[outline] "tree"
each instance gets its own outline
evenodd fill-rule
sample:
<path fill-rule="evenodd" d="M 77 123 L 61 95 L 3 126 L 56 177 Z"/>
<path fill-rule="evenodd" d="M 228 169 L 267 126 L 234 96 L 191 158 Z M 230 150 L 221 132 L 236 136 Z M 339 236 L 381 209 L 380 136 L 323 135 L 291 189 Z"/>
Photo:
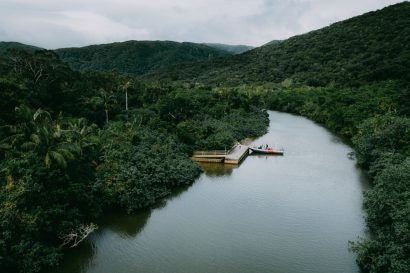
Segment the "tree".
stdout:
<path fill-rule="evenodd" d="M 116 102 L 116 98 L 114 94 L 111 92 L 106 91 L 105 89 L 101 88 L 99 91 L 98 95 L 91 98 L 91 103 L 98 106 L 98 105 L 102 105 L 104 108 L 106 125 L 109 121 L 109 108 L 110 108 L 112 104 Z"/>
<path fill-rule="evenodd" d="M 134 86 L 134 84 L 132 80 L 127 80 L 126 82 L 121 85 L 120 86 L 120 87 L 125 94 L 125 108 L 127 112 L 128 110 L 128 88 Z"/>

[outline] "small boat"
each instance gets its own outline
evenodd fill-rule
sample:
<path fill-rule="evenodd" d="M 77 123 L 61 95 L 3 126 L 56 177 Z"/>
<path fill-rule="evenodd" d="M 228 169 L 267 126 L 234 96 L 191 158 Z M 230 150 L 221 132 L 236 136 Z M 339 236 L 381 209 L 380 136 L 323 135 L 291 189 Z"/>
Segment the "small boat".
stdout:
<path fill-rule="evenodd" d="M 266 154 L 277 155 L 284 155 L 284 151 L 283 149 L 277 150 L 279 149 L 274 149 L 270 147 L 266 148 L 253 147 L 249 147 L 250 150 L 254 153 Z"/>

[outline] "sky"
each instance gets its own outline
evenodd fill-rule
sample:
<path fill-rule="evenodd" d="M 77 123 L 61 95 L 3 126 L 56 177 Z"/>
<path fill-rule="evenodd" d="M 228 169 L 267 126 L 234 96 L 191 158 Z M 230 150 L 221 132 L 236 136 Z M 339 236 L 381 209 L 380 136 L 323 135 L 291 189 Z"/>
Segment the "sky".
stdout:
<path fill-rule="evenodd" d="M 327 26 L 332 23 L 403 1 L 387 0 L 0 0 L 0 41 L 15 41 L 50 49 L 66 47 L 73 47 L 130 40 L 162 40 L 240 44 L 259 46 L 273 40 L 280 40 Z"/>

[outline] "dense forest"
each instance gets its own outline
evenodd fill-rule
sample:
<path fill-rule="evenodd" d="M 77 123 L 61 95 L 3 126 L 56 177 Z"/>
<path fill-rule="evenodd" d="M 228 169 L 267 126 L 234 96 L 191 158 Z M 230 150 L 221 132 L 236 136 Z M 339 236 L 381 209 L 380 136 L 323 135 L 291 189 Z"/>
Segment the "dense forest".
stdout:
<path fill-rule="evenodd" d="M 267 45 L 231 57 L 228 53 L 211 55 L 208 47 L 194 50 L 183 48 L 165 51 L 145 45 L 137 50 L 134 42 L 115 44 L 118 50 L 103 46 L 56 51 L 27 51 L 5 48 L 0 56 L 0 212 L 0 271 L 5 272 L 36 272 L 59 263 L 65 246 L 76 244 L 96 227 L 92 222 L 107 208 L 118 207 L 129 212 L 153 204 L 170 193 L 173 188 L 192 183 L 201 169 L 187 157 L 196 149 L 222 149 L 245 137 L 264 134 L 267 124 L 267 114 L 259 109 L 280 110 L 305 116 L 325 126 L 352 144 L 358 164 L 367 172 L 372 188 L 365 193 L 365 206 L 370 237 L 351 242 L 350 248 L 357 253 L 357 262 L 364 273 L 410 273 L 410 2 L 404 2 L 344 21 L 319 30 Z M 136 59 L 128 60 L 121 52 L 133 55 Z M 154 157 L 147 158 L 143 155 L 154 150 Z"/>
<path fill-rule="evenodd" d="M 173 65 L 200 61 L 204 61 L 226 56 L 232 55 L 237 48 L 233 46 L 214 46 L 203 44 L 189 43 L 187 42 L 181 43 L 169 41 L 127 41 L 127 42 L 88 46 L 77 48 L 65 48 L 55 50 L 62 60 L 70 65 L 71 69 L 82 71 L 105 71 L 109 72 L 115 70 L 122 73 L 136 75 L 143 75 L 161 69 L 166 69 Z"/>
<path fill-rule="evenodd" d="M 355 87 L 364 83 L 389 79 L 398 79 L 409 80 L 410 70 L 408 63 L 410 56 L 410 2 L 404 2 L 399 4 L 333 24 L 328 27 L 290 38 L 284 41 L 271 43 L 230 58 L 222 58 L 196 64 L 189 64 L 179 65 L 151 73 L 147 79 L 159 79 L 178 80 L 190 82 L 198 82 L 215 85 L 234 86 L 241 84 L 270 83 L 291 83 L 299 85 L 320 86 L 326 86 L 330 84 L 341 84 Z"/>
<path fill-rule="evenodd" d="M 16 42 L 0 42 L 0 54 L 1 54 L 10 49 L 21 49 L 32 53 L 37 50 L 41 50 L 42 48 L 37 47 L 20 43 Z"/>
<path fill-rule="evenodd" d="M 170 194 L 173 188 L 192 183 L 201 171 L 198 165 L 190 160 L 189 156 L 194 149 L 225 149 L 245 137 L 261 135 L 266 131 L 268 121 L 266 112 L 254 107 L 248 98 L 238 92 L 226 92 L 203 87 L 180 85 L 143 84 L 132 78 L 112 73 L 91 72 L 82 74 L 72 70 L 51 51 L 38 51 L 34 53 L 18 50 L 9 50 L 0 56 L 0 223 L 0 272 L 36 272 L 59 263 L 64 247 L 78 244 L 96 226 L 92 223 L 105 209 L 119 208 L 131 212 L 139 208 L 152 205 L 158 200 Z"/>
<path fill-rule="evenodd" d="M 244 45 L 231 45 L 215 43 L 181 43 L 169 41 L 128 41 L 122 42 L 73 48 L 62 48 L 54 50 L 64 62 L 66 62 L 73 70 L 82 71 L 101 71 L 110 72 L 114 71 L 135 76 L 151 73 L 160 69 L 164 69 L 179 64 L 185 64 L 195 62 L 206 61 L 217 58 L 227 57 L 235 54 L 239 54 L 253 49 L 253 47 Z M 13 42 L 0 42 L 0 54 L 10 49 L 22 49 L 32 53 L 37 50 L 44 50 L 44 48 Z"/>
<path fill-rule="evenodd" d="M 205 45 L 218 49 L 228 52 L 232 54 L 240 54 L 250 50 L 254 48 L 255 47 L 244 45 L 231 45 L 216 43 L 204 43 Z"/>
<path fill-rule="evenodd" d="M 265 103 L 267 108 L 279 110 L 305 116 L 323 125 L 352 143 L 358 163 L 368 174 L 369 181 L 372 186 L 365 194 L 365 201 L 364 206 L 367 213 L 367 223 L 371 236 L 368 240 L 362 239 L 351 243 L 351 249 L 357 253 L 357 261 L 363 272 L 381 273 L 390 272 L 398 273 L 410 271 L 410 133 L 410 83 L 399 81 L 385 81 L 353 88 L 317 87 L 285 88 L 274 88 L 254 87 L 255 95 Z"/>
<path fill-rule="evenodd" d="M 214 86 L 224 86 L 228 90 L 234 90 L 252 97 L 252 101 L 258 101 L 264 108 L 289 112 L 305 116 L 323 125 L 353 144 L 358 164 L 367 172 L 372 187 L 365 195 L 365 207 L 367 214 L 367 223 L 371 237 L 351 243 L 351 249 L 357 253 L 357 262 L 363 272 L 382 273 L 392 272 L 397 273 L 410 272 L 410 121 L 410 2 L 404 2 L 386 8 L 334 24 L 328 27 L 276 43 L 272 43 L 267 45 L 230 58 L 218 59 L 191 65 L 179 65 L 167 70 L 159 70 L 145 77 L 151 79 L 165 79 L 206 84 Z"/>
<path fill-rule="evenodd" d="M 280 48 L 287 52 L 295 50 L 291 55 L 286 54 L 279 58 L 289 58 L 288 66 L 295 65 L 295 60 L 306 69 L 292 72 L 284 77 L 274 79 L 267 77 L 250 85 L 248 78 L 254 79 L 252 69 L 240 84 L 232 89 L 254 96 L 253 100 L 260 102 L 264 108 L 283 111 L 305 116 L 319 123 L 347 140 L 353 145 L 358 163 L 367 173 L 372 187 L 365 194 L 364 206 L 367 213 L 366 221 L 371 237 L 351 243 L 351 249 L 357 253 L 357 262 L 363 272 L 380 273 L 392 272 L 397 273 L 410 272 L 410 97 L 410 42 L 410 3 L 406 2 L 345 21 L 324 29 L 293 38 L 273 46 L 262 58 L 268 58 Z M 341 37 L 349 32 L 351 36 L 343 43 L 331 43 L 332 38 Z M 350 54 L 341 59 L 337 52 L 341 52 L 345 45 Z M 249 67 L 242 67 L 229 73 L 239 75 Z M 327 57 L 327 63 L 315 67 L 312 62 L 318 62 Z M 305 43 L 303 49 L 296 49 L 293 45 L 301 45 Z M 309 39 L 314 39 L 316 44 L 309 44 Z M 283 68 L 277 70 L 283 73 L 288 72 Z M 270 48 L 262 48 L 260 52 Z M 261 65 L 257 61 L 254 66 Z"/>

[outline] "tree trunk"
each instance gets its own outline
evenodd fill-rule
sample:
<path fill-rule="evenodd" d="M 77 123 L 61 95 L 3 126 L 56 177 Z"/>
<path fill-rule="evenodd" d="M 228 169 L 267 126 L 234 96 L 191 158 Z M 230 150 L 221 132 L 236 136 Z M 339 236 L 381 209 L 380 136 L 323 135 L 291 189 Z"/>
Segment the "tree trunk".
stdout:
<path fill-rule="evenodd" d="M 128 96 L 127 89 L 125 93 L 126 103 L 126 111 L 128 111 Z"/>
<path fill-rule="evenodd" d="M 108 109 L 105 109 L 106 119 L 106 123 L 107 125 L 109 120 L 108 117 Z"/>

